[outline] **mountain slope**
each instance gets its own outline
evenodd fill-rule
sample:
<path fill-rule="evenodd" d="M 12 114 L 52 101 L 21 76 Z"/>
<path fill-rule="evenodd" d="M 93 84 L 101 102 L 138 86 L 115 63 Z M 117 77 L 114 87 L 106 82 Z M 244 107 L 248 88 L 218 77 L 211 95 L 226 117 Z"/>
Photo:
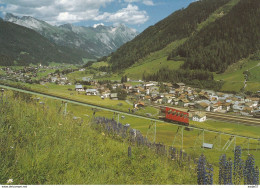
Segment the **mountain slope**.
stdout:
<path fill-rule="evenodd" d="M 214 72 L 224 72 L 228 66 L 240 60 L 240 59 L 248 57 L 250 54 L 254 53 L 260 49 L 260 0 L 241 0 L 238 4 L 234 6 L 232 10 L 228 14 L 217 20 L 201 30 L 198 34 L 192 37 L 170 55 L 169 58 L 180 56 L 187 58 L 187 59 L 183 67 L 193 69 L 205 69 Z"/>
<path fill-rule="evenodd" d="M 69 49 L 64 47 L 60 47 L 51 42 L 36 32 L 30 29 L 8 22 L 0 21 L 0 65 L 27 65 L 31 63 L 47 63 L 53 61 L 63 63 L 82 63 L 82 57 L 93 57 L 86 54 L 87 53 L 77 50 Z"/>
<path fill-rule="evenodd" d="M 179 40 L 190 36 L 197 29 L 197 25 L 201 23 L 207 19 L 212 13 L 220 7 L 230 1 L 228 0 L 201 0 L 191 4 L 185 9 L 177 11 L 163 20 L 152 26 L 147 29 L 133 40 L 120 47 L 116 52 L 112 54 L 110 61 L 114 70 L 126 68 L 132 65 L 140 59 L 143 58 L 153 52 L 160 50 L 176 40 Z"/>
<path fill-rule="evenodd" d="M 77 49 L 81 49 L 98 57 L 107 55 L 114 51 L 122 45 L 128 41 L 133 39 L 138 33 L 133 29 L 129 28 L 124 25 L 119 25 L 115 27 L 109 27 L 100 25 L 96 27 L 83 27 L 75 26 L 71 24 L 67 24 L 59 26 L 53 26 L 43 21 L 36 19 L 32 17 L 26 16 L 20 18 L 11 14 L 6 14 L 5 21 L 11 22 L 22 26 L 27 27 L 36 31 L 53 42 L 61 46 L 71 47 Z"/>

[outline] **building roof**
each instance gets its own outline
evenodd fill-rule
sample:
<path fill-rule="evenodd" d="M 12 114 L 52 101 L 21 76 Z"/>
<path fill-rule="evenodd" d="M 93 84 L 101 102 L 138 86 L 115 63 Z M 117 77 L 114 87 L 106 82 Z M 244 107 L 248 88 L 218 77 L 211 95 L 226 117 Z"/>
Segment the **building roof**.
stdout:
<path fill-rule="evenodd" d="M 83 86 L 81 85 L 77 85 L 76 84 L 75 89 L 83 89 Z"/>
<path fill-rule="evenodd" d="M 206 113 L 202 112 L 194 112 L 196 113 L 192 116 L 198 116 L 196 117 L 202 118 L 206 116 Z"/>
<path fill-rule="evenodd" d="M 110 97 L 113 98 L 117 98 L 117 93 L 111 93 Z"/>
<path fill-rule="evenodd" d="M 87 89 L 86 92 L 97 92 L 97 90 L 95 89 Z"/>
<path fill-rule="evenodd" d="M 199 104 L 198 102 L 199 105 L 205 108 L 206 108 L 210 105 L 204 102 L 200 102 Z"/>

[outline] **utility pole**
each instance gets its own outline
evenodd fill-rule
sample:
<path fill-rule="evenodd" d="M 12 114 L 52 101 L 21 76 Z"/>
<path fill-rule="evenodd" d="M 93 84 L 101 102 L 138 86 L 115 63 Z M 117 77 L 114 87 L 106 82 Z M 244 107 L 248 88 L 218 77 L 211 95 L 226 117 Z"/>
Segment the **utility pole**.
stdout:
<path fill-rule="evenodd" d="M 248 155 L 249 153 L 249 146 L 250 142 L 249 144 L 250 140 L 248 137 Z"/>
<path fill-rule="evenodd" d="M 156 122 L 154 122 L 155 124 L 155 129 L 154 140 L 154 144 L 156 141 Z"/>
<path fill-rule="evenodd" d="M 65 102 L 65 105 L 64 114 L 66 117 L 67 111 L 67 102 Z"/>
<path fill-rule="evenodd" d="M 183 150 L 183 135 L 184 127 L 182 127 L 182 152 Z"/>
<path fill-rule="evenodd" d="M 203 148 L 204 142 L 204 128 L 203 131 L 203 141 L 202 146 L 204 151 L 204 146 Z"/>
<path fill-rule="evenodd" d="M 234 150 L 235 152 L 236 144 L 236 137 L 234 137 Z"/>

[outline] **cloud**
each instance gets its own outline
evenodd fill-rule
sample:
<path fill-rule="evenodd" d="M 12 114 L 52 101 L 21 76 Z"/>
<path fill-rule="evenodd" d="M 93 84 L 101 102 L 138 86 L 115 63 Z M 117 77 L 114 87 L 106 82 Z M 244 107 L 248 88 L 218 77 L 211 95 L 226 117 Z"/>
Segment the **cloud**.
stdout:
<path fill-rule="evenodd" d="M 149 17 L 146 11 L 139 10 L 139 7 L 134 5 L 128 4 L 128 6 L 127 7 L 117 11 L 116 13 L 110 13 L 106 12 L 103 14 L 95 18 L 95 20 L 103 20 L 107 22 L 120 23 L 126 23 L 132 25 L 138 24 L 142 24 L 146 22 L 149 18 Z"/>
<path fill-rule="evenodd" d="M 19 16 L 25 16 L 23 15 L 35 17 L 41 19 L 50 23 L 59 24 L 66 23 L 70 22 L 71 23 L 82 21 L 92 20 L 96 17 L 100 15 L 99 11 L 101 7 L 104 7 L 115 0 L 46 0 L 42 1 L 28 0 L 0 0 L 1 3 L 6 4 L 6 7 L 1 7 L 1 10 L 4 14 L 8 12 L 12 13 Z"/>
<path fill-rule="evenodd" d="M 104 26 L 104 24 L 102 23 L 97 23 L 99 24 L 94 24 L 93 27 L 95 28 L 99 26 Z"/>
<path fill-rule="evenodd" d="M 144 4 L 148 6 L 154 6 L 155 5 L 153 1 L 154 0 L 124 0 L 124 2 L 129 3 L 134 3 L 139 2 Z"/>

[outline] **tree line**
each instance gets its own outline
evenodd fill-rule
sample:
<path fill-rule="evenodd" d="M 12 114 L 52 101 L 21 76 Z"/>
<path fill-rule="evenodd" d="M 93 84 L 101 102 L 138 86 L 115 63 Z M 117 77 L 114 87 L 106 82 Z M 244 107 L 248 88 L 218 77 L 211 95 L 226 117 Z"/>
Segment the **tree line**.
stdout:
<path fill-rule="evenodd" d="M 209 72 L 210 71 L 198 70 L 181 69 L 177 70 L 171 70 L 167 68 L 160 68 L 156 73 L 150 74 L 143 74 L 143 80 L 148 81 L 152 80 L 153 81 L 174 83 L 183 82 L 191 86 L 199 88 L 203 88 L 216 90 L 220 90 L 223 84 L 223 82 L 219 82 L 214 80 L 214 78 L 213 73 Z"/>

